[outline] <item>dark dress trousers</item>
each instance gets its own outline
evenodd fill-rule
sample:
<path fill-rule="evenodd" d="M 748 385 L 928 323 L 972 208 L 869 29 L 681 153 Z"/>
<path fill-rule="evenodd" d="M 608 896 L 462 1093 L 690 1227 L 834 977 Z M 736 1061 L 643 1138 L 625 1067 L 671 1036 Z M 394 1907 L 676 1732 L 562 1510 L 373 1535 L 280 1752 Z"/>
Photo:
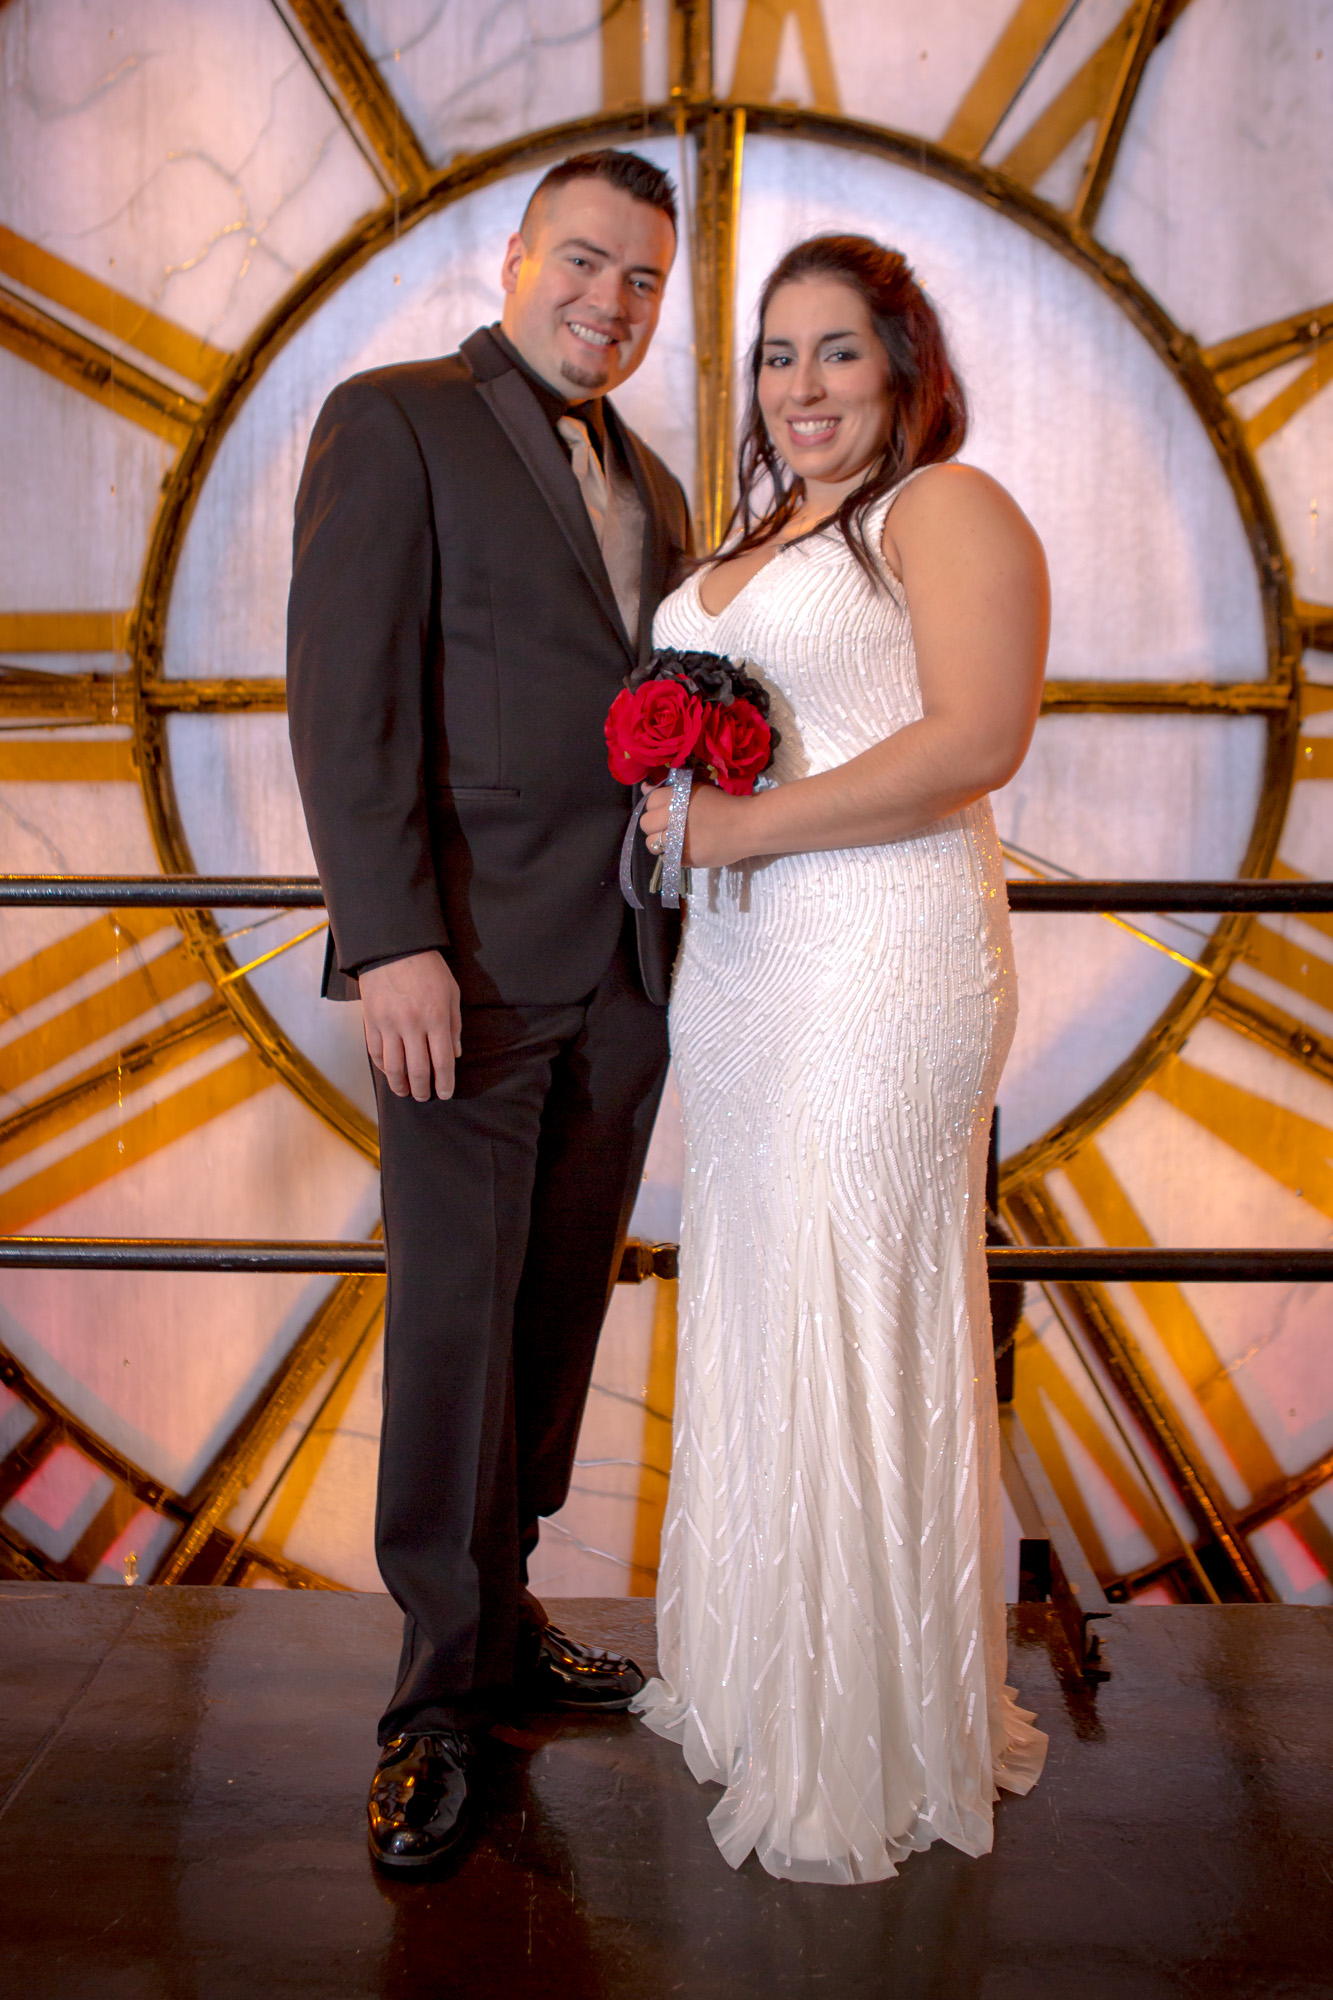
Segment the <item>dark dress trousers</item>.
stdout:
<path fill-rule="evenodd" d="M 325 993 L 352 998 L 358 967 L 435 947 L 461 986 L 463 1052 L 450 1101 L 397 1099 L 376 1072 L 388 1278 L 384 1410 L 376 1531 L 380 1571 L 406 1616 L 400 1678 L 380 1732 L 480 1721 L 525 1667 L 543 1614 L 524 1588 L 539 1521 L 565 1501 L 597 1343 L 667 1066 L 665 1004 L 678 929 L 657 903 L 632 920 L 617 887 L 618 855 L 633 796 L 609 776 L 602 728 L 628 668 L 650 648 L 651 618 L 689 543 L 684 494 L 666 467 L 605 407 L 605 446 L 632 480 L 645 516 L 639 631 L 626 633 L 586 507 L 552 419 L 559 406 L 495 329 L 473 334 L 456 357 L 371 371 L 336 388 L 315 425 L 297 500 L 289 622 L 288 701 L 294 761 L 331 924 Z"/>

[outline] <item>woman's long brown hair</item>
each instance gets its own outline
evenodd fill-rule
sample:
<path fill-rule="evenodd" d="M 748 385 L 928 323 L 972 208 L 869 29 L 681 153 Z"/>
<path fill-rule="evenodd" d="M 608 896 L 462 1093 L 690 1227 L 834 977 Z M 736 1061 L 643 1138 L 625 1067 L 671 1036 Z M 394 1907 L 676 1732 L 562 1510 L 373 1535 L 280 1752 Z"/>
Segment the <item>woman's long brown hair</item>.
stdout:
<path fill-rule="evenodd" d="M 772 298 L 783 285 L 813 277 L 831 278 L 846 285 L 863 299 L 889 362 L 890 427 L 884 450 L 832 518 L 859 565 L 879 587 L 883 582 L 865 536 L 865 519 L 877 500 L 916 468 L 951 458 L 961 447 L 968 427 L 965 395 L 951 363 L 937 315 L 903 256 L 864 236 L 829 235 L 810 238 L 787 252 L 767 278 L 759 300 L 758 332 L 748 358 L 749 398 L 738 458 L 739 497 L 721 544 L 729 557 L 751 551 L 773 540 L 796 512 L 804 495 L 803 481 L 793 476 L 769 437 L 758 400 L 765 322 Z M 756 493 L 766 481 L 771 486 L 772 502 L 760 513 L 756 508 Z"/>

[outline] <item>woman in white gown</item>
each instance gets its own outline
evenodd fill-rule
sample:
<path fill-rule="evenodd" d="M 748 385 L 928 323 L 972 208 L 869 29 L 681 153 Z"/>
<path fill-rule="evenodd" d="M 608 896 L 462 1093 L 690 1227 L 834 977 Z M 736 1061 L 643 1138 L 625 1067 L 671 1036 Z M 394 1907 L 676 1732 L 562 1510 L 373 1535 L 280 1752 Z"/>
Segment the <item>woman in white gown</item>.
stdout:
<path fill-rule="evenodd" d="M 972 1856 L 990 1850 L 996 1785 L 1025 1792 L 1039 1775 L 1046 1742 L 1007 1688 L 998 1439 L 984 1251 L 984 1170 L 989 1120 L 1017 1009 L 1001 860 L 987 796 L 1019 767 L 1038 711 L 1048 616 L 1041 546 L 1014 502 L 984 473 L 949 463 L 964 439 L 966 409 L 933 312 L 901 257 L 861 237 L 824 237 L 787 253 L 762 294 L 737 520 L 724 557 L 697 571 L 657 611 L 657 646 L 725 653 L 768 686 L 782 742 L 769 785 L 747 799 L 696 784 L 686 834 L 694 884 L 670 1015 L 687 1142 L 674 1449 L 657 1600 L 661 1672 L 634 1704 L 651 1728 L 681 1744 L 694 1776 L 726 1786 L 709 1826 L 734 1867 L 753 1849 L 770 1874 L 831 1884 L 884 1879 L 908 1853 L 943 1838 Z M 669 794 L 650 797 L 643 830 L 660 852 Z"/>

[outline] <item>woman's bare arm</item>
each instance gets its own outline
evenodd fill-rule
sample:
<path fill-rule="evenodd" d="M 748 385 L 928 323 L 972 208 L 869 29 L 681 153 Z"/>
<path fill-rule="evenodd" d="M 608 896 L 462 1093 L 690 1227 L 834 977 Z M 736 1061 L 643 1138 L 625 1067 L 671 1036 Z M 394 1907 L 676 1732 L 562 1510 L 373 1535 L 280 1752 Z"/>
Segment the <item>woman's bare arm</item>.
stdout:
<path fill-rule="evenodd" d="M 949 466 L 915 480 L 888 514 L 884 538 L 885 558 L 902 577 L 912 621 L 924 715 L 837 769 L 736 799 L 708 785 L 696 787 L 689 814 L 685 860 L 701 867 L 724 865 L 750 857 L 881 844 L 909 836 L 1008 782 L 1023 761 L 1039 709 L 1049 621 L 1049 587 L 1041 544 L 1020 509 L 996 482 L 973 468 Z M 650 837 L 665 830 L 669 793 L 661 787 L 649 800 L 642 824 Z"/>

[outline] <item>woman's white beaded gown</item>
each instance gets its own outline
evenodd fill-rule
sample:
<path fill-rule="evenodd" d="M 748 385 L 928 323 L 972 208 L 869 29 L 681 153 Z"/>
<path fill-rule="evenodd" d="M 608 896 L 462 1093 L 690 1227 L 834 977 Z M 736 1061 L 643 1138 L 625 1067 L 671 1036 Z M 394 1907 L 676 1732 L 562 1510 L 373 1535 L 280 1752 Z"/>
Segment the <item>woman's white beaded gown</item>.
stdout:
<path fill-rule="evenodd" d="M 727 1787 L 708 1820 L 724 1858 L 737 1867 L 752 1849 L 772 1875 L 850 1884 L 890 1877 L 907 1854 L 942 1838 L 972 1856 L 990 1851 L 996 1785 L 1022 1793 L 1038 1778 L 1047 1742 L 1007 1688 L 998 1438 L 984 1252 L 984 1166 L 990 1113 L 1017 1012 L 1001 854 L 985 800 L 905 840 L 867 848 L 787 856 L 696 874 L 670 1015 L 686 1142 L 675 1441 L 657 1597 L 660 1673 L 634 1705 L 653 1730 L 681 1744 L 695 1778 Z M 769 687 L 782 742 L 772 775 L 780 782 L 840 765 L 922 714 L 912 636 L 902 585 L 882 564 L 886 590 L 874 591 L 835 529 L 783 548 L 716 618 L 701 607 L 697 572 L 656 613 L 657 646 L 726 653 Z M 866 528 L 874 550 L 899 487 L 875 506 Z"/>

